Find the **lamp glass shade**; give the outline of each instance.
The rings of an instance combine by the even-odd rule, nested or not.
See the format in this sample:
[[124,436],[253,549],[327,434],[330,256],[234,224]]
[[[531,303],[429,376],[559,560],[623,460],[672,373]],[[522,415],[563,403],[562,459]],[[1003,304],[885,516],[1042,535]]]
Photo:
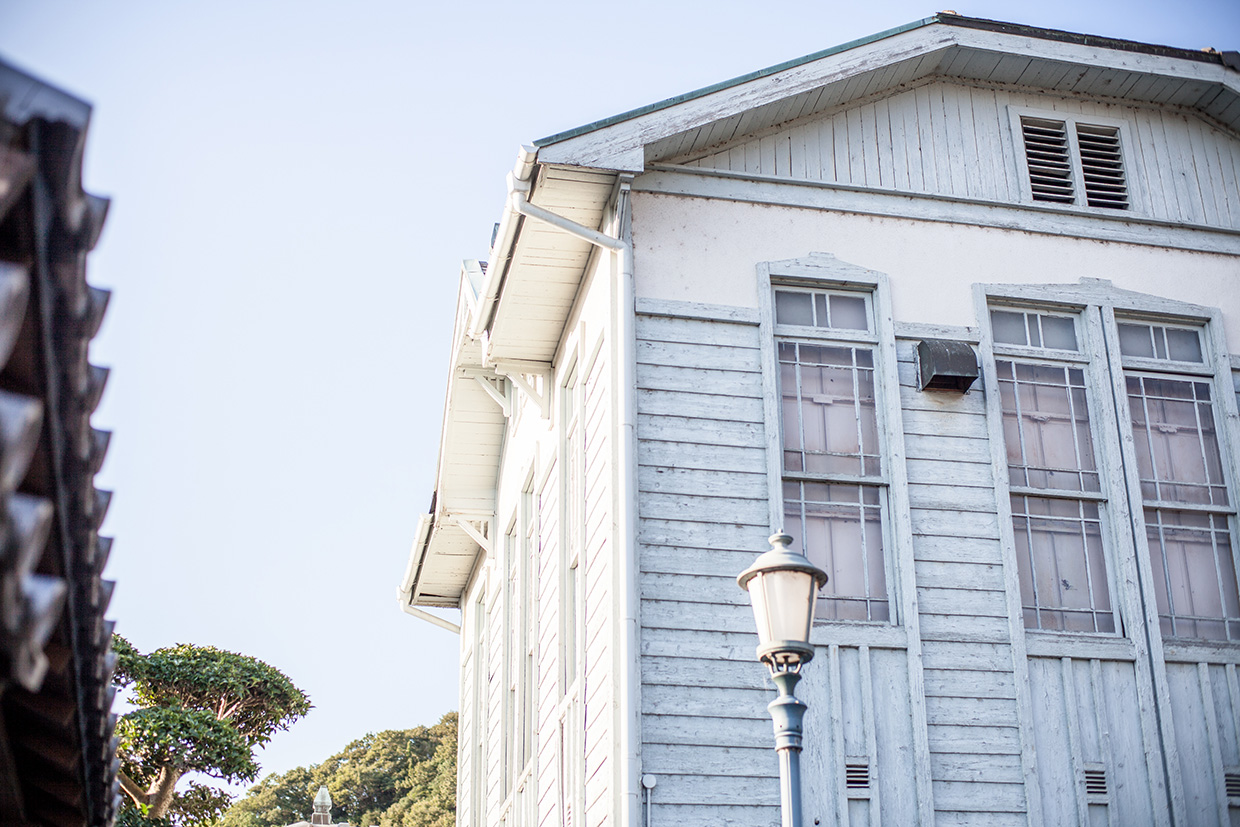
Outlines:
[[817,587],[814,575],[807,571],[777,569],[758,572],[747,585],[755,617],[761,647],[784,641],[808,643],[814,615]]

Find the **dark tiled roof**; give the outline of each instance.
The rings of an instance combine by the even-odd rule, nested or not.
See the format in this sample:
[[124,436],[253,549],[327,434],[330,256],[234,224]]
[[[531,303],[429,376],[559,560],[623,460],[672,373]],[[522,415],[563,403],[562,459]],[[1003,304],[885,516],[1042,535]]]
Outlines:
[[88,348],[102,321],[110,294],[86,283],[86,257],[102,229],[109,202],[81,190],[81,161],[90,113],[89,105],[0,61],[0,526],[6,527],[0,558],[0,824],[58,827],[101,827],[114,821],[118,796],[110,639],[113,624],[103,619],[114,585],[100,578],[112,543],[97,534],[111,495],[92,484],[109,444],[109,434],[92,428],[89,420],[107,380],[107,370],[88,363]]

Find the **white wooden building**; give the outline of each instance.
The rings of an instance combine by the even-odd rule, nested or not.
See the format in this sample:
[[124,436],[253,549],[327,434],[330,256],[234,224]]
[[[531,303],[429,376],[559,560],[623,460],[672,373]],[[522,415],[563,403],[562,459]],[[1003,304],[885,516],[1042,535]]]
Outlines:
[[[1240,54],[1180,50],[942,14],[539,141],[520,152],[487,266],[467,261],[462,274],[435,496],[420,524],[401,594],[405,605],[461,609],[461,676],[458,823],[464,827],[767,825],[778,823],[777,764],[766,703],[772,699],[746,596],[734,582],[781,525],[832,578],[819,599],[818,652],[798,690],[808,704],[804,808],[806,825],[1223,825],[1240,823],[1240,619],[1237,579],[1240,418]],[[966,392],[951,387],[919,349],[964,352],[980,374]]]

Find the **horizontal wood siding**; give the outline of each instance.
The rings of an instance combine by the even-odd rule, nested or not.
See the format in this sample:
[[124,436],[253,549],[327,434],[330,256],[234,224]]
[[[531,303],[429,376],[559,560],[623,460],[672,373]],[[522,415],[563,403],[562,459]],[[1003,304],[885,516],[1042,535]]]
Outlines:
[[1161,219],[1240,229],[1240,138],[1184,109],[1125,105],[1047,95],[1016,86],[983,86],[935,81],[899,91],[879,100],[851,104],[681,159],[680,164],[744,173],[1010,203],[1025,202],[1026,175],[1020,136],[1013,137],[1009,109],[1035,109],[1044,112],[1122,121],[1126,126],[1122,148],[1134,213]]
[[730,824],[765,824],[778,821],[778,768],[765,706],[772,698],[763,668],[755,661],[752,613],[734,579],[766,544],[768,512],[760,353],[756,326],[639,315],[637,328],[639,540],[642,631],[642,769],[659,780],[651,792],[651,827]]
[[977,384],[968,394],[919,391],[915,384],[914,341],[896,341],[905,442],[925,688],[932,785],[937,825],[984,825],[1023,822],[1026,807],[1013,659],[983,391]]
[[[643,772],[655,774],[650,825],[770,824],[779,819],[778,765],[766,706],[774,696],[765,671],[756,661],[752,611],[734,578],[767,546],[769,502],[759,333],[752,322],[638,315],[639,546],[641,567]],[[822,647],[799,690],[810,706],[804,760],[806,822],[835,823],[835,810],[850,813],[850,825],[870,824],[869,809],[886,824],[915,824],[916,808],[907,656],[903,648]],[[844,790],[844,759],[868,761],[873,785],[863,793]]]

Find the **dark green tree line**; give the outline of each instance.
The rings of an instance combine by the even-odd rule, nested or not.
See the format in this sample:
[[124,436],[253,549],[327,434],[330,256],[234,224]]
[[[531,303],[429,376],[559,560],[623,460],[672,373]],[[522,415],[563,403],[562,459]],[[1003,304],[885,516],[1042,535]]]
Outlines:
[[370,733],[319,764],[265,777],[232,806],[218,822],[218,827],[283,827],[309,817],[312,799],[320,786],[326,786],[333,800],[332,820],[360,827],[455,827],[457,714],[451,711],[435,726]]

